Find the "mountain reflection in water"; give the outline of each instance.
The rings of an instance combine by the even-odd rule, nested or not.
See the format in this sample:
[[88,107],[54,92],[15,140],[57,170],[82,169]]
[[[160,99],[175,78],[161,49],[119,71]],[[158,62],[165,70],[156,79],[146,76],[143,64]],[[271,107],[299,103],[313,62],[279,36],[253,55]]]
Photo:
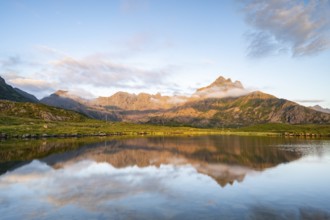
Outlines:
[[[79,149],[72,150],[67,146],[65,141],[56,143],[49,142],[50,148],[45,140],[40,146],[35,146],[32,150],[28,148],[30,159],[37,158],[44,155],[46,150],[61,150],[66,149],[66,152],[53,154],[39,160],[57,169],[63,168],[68,164],[76,163],[83,160],[90,160],[98,162],[106,162],[114,167],[119,168],[130,166],[146,167],[152,165],[159,167],[162,164],[184,165],[188,164],[193,166],[201,173],[207,174],[213,178],[222,186],[235,181],[242,181],[247,173],[261,170],[298,159],[303,155],[300,151],[287,151],[274,146],[274,140],[281,141],[276,139],[245,137],[237,137],[223,136],[219,137],[211,136],[202,136],[200,137],[181,138],[179,137],[156,137],[105,141],[83,145],[80,149],[75,145],[72,146]],[[15,155],[15,151],[5,154],[8,155]],[[20,153],[25,152],[20,149],[16,149]],[[24,153],[21,156],[24,161]]]
[[[110,140],[104,139],[88,139],[24,142],[24,147],[9,148],[9,144],[0,150],[0,162],[2,174],[0,178],[0,212],[5,219],[66,218],[71,215],[75,218],[108,219],[198,219],[202,218],[215,219],[219,217],[239,218],[243,217],[252,219],[266,217],[274,218],[279,215],[283,218],[321,217],[318,219],[326,219],[330,216],[327,210],[329,205],[302,206],[296,203],[294,212],[286,207],[286,203],[274,205],[271,201],[280,199],[279,195],[267,195],[275,187],[285,187],[280,185],[290,180],[276,178],[277,183],[267,185],[268,181],[262,173],[273,168],[283,169],[282,164],[298,164],[311,156],[329,157],[329,142],[265,137],[209,136],[199,137],[158,137]],[[318,191],[314,193],[321,196],[316,201],[322,204],[322,199],[330,194]],[[257,197],[262,194],[270,196],[262,204]],[[283,189],[279,194],[295,195]],[[309,198],[308,190],[301,194]],[[297,196],[292,202],[302,199]],[[248,176],[252,177],[243,185]],[[320,184],[321,189],[327,186]],[[262,179],[252,184],[256,179]],[[260,187],[260,193],[255,187]],[[19,206],[20,212],[15,211]],[[237,214],[232,212],[238,210]]]

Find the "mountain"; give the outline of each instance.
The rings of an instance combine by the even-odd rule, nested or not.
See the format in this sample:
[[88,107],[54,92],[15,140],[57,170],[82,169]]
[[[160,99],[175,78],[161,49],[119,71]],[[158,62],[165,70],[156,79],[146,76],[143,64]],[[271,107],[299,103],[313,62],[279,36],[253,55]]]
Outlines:
[[330,114],[330,109],[326,108],[322,108],[322,107],[318,105],[314,105],[316,106],[312,106],[308,108],[321,112]]
[[59,91],[41,100],[42,103],[63,108],[72,110],[83,113],[93,118],[104,120],[122,121],[138,123],[147,123],[173,125],[184,125],[198,127],[235,127],[265,123],[283,123],[294,124],[315,123],[319,124],[330,123],[330,114],[323,113],[300,105],[296,103],[267,94],[260,91],[250,91],[244,88],[241,82],[220,77],[208,86],[197,89],[191,96],[163,96],[159,93],[154,95],[145,93],[136,94],[132,94],[124,92],[118,92],[111,96],[87,100],[71,94],[66,91]]
[[7,100],[15,101],[20,102],[34,102],[34,103],[38,102],[38,99],[34,96],[28,93],[17,88],[13,88],[12,86],[8,85],[2,77],[0,77],[0,99]]
[[125,92],[118,92],[113,95],[109,97],[100,97],[96,99],[91,103],[95,105],[107,106],[110,108],[118,108],[124,110],[151,110],[164,109],[169,108],[174,106],[174,102],[171,102],[171,97],[169,96],[161,96],[160,93],[153,95],[145,93],[141,93],[137,95],[136,94],[132,94]]
[[273,96],[257,91],[238,97],[230,97],[218,99],[216,98],[205,99],[187,103],[179,107],[161,113],[150,118],[150,123],[172,125],[186,125],[198,127],[223,127],[221,126],[232,127],[243,126],[255,124],[270,123],[306,124],[310,124],[314,123],[321,124],[330,122],[330,114],[322,113],[299,105],[293,102],[283,99],[279,99]]
[[228,90],[237,88],[240,89],[244,89],[244,88],[241,82],[239,81],[232,82],[230,78],[226,79],[222,76],[220,76],[212,83],[208,86],[197,89],[197,92],[199,92],[207,90],[214,88],[219,88],[224,91],[228,91]]
[[45,105],[36,103],[26,102],[17,102],[5,100],[0,100],[0,118],[7,117],[14,117],[34,119],[40,119],[46,121],[82,121],[88,118],[81,114],[63,109],[52,107]]
[[26,98],[32,101],[32,102],[36,102],[35,103],[39,102],[39,101],[35,96],[24,91],[18,88],[14,88],[16,91],[17,92]]
[[88,101],[77,96],[71,94],[67,91],[59,90],[58,91],[51,95],[40,100],[40,102],[47,105],[65,109],[75,111],[83,114],[91,118],[114,121],[119,121],[118,116],[112,111],[107,111],[105,108],[96,106],[90,107],[89,108]]

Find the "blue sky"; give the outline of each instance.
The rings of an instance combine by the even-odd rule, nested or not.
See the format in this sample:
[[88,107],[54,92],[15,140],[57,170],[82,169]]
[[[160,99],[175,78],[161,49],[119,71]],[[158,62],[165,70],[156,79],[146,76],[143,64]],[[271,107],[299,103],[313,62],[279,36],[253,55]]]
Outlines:
[[8,83],[32,93],[41,98],[59,89],[69,90],[87,97],[98,96],[108,96],[119,90],[137,93],[142,92],[169,94],[191,94],[198,88],[209,84],[219,76],[241,81],[246,88],[253,90],[261,90],[279,97],[296,101],[306,106],[318,104],[330,108],[330,0],[319,1],[251,0],[224,1],[212,0],[115,0],[107,1],[77,0],[37,1],[9,0],[0,2],[0,74]]

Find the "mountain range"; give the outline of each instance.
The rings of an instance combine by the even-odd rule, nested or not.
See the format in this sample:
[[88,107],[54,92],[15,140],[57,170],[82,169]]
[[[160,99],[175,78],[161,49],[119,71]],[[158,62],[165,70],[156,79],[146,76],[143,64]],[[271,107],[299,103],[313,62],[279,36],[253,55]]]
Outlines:
[[[321,124],[330,123],[330,114],[315,108],[310,108],[302,106],[294,102],[276,97],[259,91],[252,91],[245,89],[240,81],[232,81],[221,76],[208,86],[197,89],[191,96],[163,96],[159,93],[155,94],[139,93],[141,94],[132,94],[125,92],[118,92],[108,97],[100,97],[93,99],[86,99],[73,94],[68,91],[60,90],[40,100],[43,104],[76,111],[92,118],[111,121],[121,121],[137,123],[148,123],[166,125],[180,125],[199,127],[237,127],[256,124],[269,123],[310,124]],[[0,84],[0,88],[5,87],[9,92],[2,90],[0,99],[6,99],[14,101],[24,101],[37,102],[34,96],[17,89],[15,89],[8,85],[2,80]]]

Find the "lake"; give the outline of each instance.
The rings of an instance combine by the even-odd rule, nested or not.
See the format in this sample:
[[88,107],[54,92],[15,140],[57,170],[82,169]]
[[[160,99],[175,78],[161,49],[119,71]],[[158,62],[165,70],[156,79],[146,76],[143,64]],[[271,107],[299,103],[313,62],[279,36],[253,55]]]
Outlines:
[[195,137],[177,137],[97,138],[65,139],[19,141],[15,140],[0,142],[0,219],[330,219],[330,140],[283,138],[285,137],[197,136]]

